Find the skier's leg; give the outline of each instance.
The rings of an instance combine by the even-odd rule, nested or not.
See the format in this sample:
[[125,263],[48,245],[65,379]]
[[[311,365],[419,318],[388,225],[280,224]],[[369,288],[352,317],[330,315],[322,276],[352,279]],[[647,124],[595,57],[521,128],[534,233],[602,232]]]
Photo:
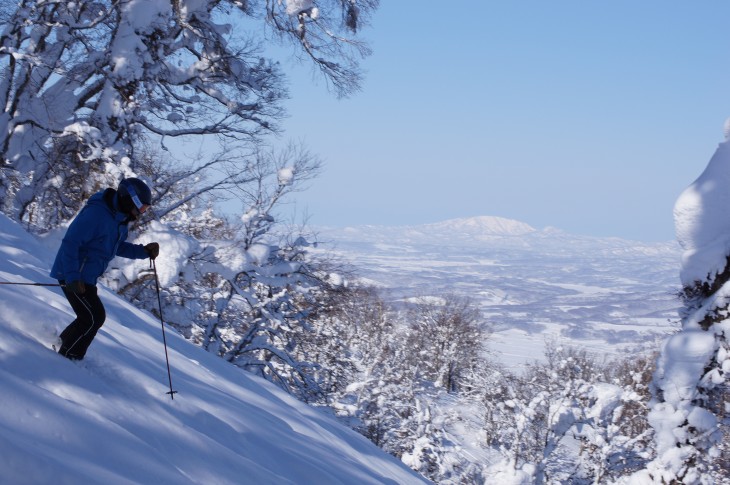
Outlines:
[[60,336],[62,343],[59,353],[71,359],[76,360],[82,359],[100,327],[103,325],[106,316],[104,307],[98,296],[96,286],[87,285],[85,293],[81,294],[76,294],[63,287],[63,292],[78,317],[66,327]]

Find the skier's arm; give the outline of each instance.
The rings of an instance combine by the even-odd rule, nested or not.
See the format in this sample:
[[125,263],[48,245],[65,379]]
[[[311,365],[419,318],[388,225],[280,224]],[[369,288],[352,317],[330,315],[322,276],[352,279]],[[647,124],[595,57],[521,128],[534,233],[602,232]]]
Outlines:
[[149,257],[147,251],[145,251],[144,246],[140,244],[135,244],[129,243],[125,241],[119,244],[117,251],[117,255],[123,257],[131,259],[145,259]]

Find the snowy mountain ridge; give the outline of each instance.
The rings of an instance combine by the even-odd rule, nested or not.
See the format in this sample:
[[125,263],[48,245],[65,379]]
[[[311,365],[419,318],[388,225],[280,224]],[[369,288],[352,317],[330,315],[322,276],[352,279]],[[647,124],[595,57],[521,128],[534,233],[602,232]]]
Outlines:
[[435,223],[427,224],[423,226],[425,230],[431,230],[435,232],[449,232],[454,234],[478,236],[520,236],[537,231],[532,227],[524,222],[495,216],[476,216],[474,217],[453,219]]
[[361,241],[369,241],[375,238],[389,237],[399,240],[426,238],[427,237],[443,240],[454,238],[488,238],[521,236],[538,231],[524,222],[496,216],[476,216],[474,217],[457,218],[436,222],[417,225],[395,226],[371,225],[348,226],[343,228],[329,227],[320,227],[319,230],[325,233],[336,232],[341,232],[346,235],[348,239],[357,239]]
[[516,247],[534,247],[540,250],[551,248],[567,249],[577,247],[581,250],[592,251],[608,249],[613,250],[633,250],[651,253],[676,254],[679,248],[676,241],[652,242],[633,241],[612,237],[600,237],[572,234],[555,227],[549,227],[539,230],[522,221],[495,216],[484,216],[458,218],[417,225],[392,226],[376,225],[366,225],[339,227],[329,226],[322,226],[314,228],[324,242],[341,242],[365,244],[372,243],[410,243],[422,245],[433,244],[461,247],[483,246]]
[[[72,362],[54,353],[49,347],[60,330],[70,321],[72,312],[58,288],[0,285],[0,388],[3,397],[0,412],[0,482],[16,485],[53,483],[64,484],[90,483],[227,484],[413,484],[426,482],[392,456],[386,454],[363,437],[337,423],[333,418],[292,398],[278,388],[239,369],[168,330],[167,339],[174,388],[178,393],[170,400],[159,318],[138,310],[104,288],[99,289],[107,310],[107,319],[83,362]],[[48,282],[49,259],[53,256],[16,224],[0,214],[0,282]]]

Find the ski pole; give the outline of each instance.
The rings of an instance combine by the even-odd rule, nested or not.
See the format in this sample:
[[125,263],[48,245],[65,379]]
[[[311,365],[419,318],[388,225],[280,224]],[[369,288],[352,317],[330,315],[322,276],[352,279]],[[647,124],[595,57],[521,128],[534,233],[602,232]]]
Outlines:
[[174,400],[174,395],[178,391],[174,391],[172,385],[171,375],[168,352],[166,342],[166,338],[163,318],[162,314],[162,310],[160,292],[159,283],[156,269],[156,265],[154,259],[150,258],[150,262],[154,272],[157,296],[159,308],[164,348],[165,350],[165,354],[170,391],[166,393],[170,395],[171,399]]
[[14,282],[0,282],[0,285],[12,285],[33,286],[37,286],[58,287],[64,287],[66,286],[62,284],[42,283],[38,283],[34,282],[30,283]]

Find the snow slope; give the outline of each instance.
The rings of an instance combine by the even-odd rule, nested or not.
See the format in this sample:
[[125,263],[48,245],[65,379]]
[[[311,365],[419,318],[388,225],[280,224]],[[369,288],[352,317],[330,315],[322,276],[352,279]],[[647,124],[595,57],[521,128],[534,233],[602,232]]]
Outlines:
[[[173,386],[178,393],[170,400],[159,319],[139,311],[104,289],[99,292],[107,307],[108,318],[84,361],[76,364],[61,357],[48,348],[55,335],[71,320],[71,311],[58,288],[0,285],[0,482],[17,484],[140,483],[173,484],[308,484],[425,483],[398,461],[328,416],[293,399],[274,386],[248,374],[189,343],[168,329],[167,334]],[[18,226],[0,214],[0,281],[27,282],[48,282],[49,259],[53,256]]]

